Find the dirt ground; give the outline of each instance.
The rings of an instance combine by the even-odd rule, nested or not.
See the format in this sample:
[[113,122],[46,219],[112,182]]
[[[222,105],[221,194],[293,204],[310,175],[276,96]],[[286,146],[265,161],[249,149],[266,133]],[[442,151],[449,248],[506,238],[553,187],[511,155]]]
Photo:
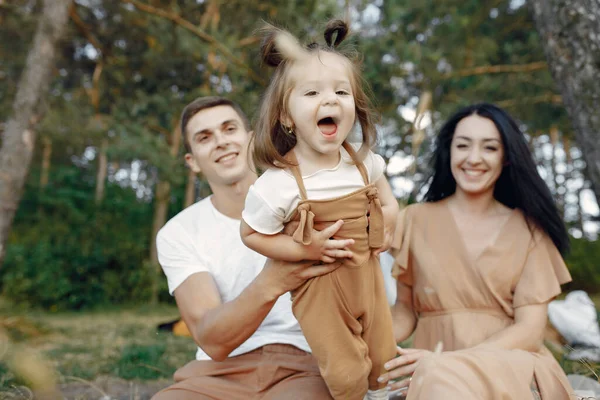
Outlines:
[[63,383],[59,385],[60,393],[50,393],[33,395],[26,387],[14,387],[0,389],[0,400],[32,400],[36,399],[43,400],[148,400],[156,393],[173,382],[167,379],[163,379],[154,381],[130,381],[113,377],[100,377],[92,381],[78,380]]

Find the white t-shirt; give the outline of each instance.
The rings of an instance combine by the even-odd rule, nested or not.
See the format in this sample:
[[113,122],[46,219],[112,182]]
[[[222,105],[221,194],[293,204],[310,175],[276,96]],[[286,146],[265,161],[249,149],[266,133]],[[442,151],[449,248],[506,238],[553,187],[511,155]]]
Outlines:
[[[264,267],[265,257],[247,248],[240,239],[240,220],[230,218],[217,211],[208,197],[185,209],[170,220],[159,232],[156,239],[159,261],[168,281],[169,291],[172,295],[174,290],[191,275],[198,272],[209,272],[215,281],[223,302],[231,301],[239,295],[255,278]],[[310,349],[292,312],[290,294],[287,293],[280,297],[255,333],[229,355],[233,356],[243,354],[265,345],[275,343],[290,344],[309,353]],[[206,360],[211,358],[199,347],[196,356],[197,360]]]
[[[290,219],[301,198],[298,185],[291,171],[287,169],[279,169],[274,168],[266,170],[251,187],[245,201],[245,207],[241,217],[255,231],[267,235],[279,233]],[[363,188],[365,183],[357,166],[352,163],[352,159],[346,150],[342,146],[340,161],[333,169],[324,169],[302,177],[308,199],[313,200],[319,200],[339,197]],[[369,151],[363,162],[366,168],[370,183],[375,183],[383,174],[385,167],[385,162],[381,156]],[[356,149],[360,148],[360,144],[351,144]]]

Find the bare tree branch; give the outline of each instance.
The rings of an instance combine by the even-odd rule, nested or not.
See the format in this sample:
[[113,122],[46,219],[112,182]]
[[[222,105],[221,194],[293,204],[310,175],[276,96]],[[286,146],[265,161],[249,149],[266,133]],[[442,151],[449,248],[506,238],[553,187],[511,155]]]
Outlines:
[[544,61],[533,62],[533,63],[517,65],[488,65],[462,69],[445,75],[446,78],[458,77],[462,77],[500,73],[514,73],[529,72],[547,69],[547,63]]
[[558,105],[562,105],[562,98],[560,95],[552,93],[547,93],[542,95],[537,96],[518,99],[510,99],[497,102],[495,103],[500,107],[513,107],[523,103],[531,104],[546,103],[550,103]]
[[69,8],[69,16],[75,24],[78,29],[91,44],[102,54],[104,53],[104,49],[99,41],[93,34],[90,29],[83,21],[77,13],[76,5],[74,1]]
[[163,10],[141,2],[137,0],[121,0],[123,3],[127,3],[132,5],[141,11],[170,20],[176,24],[191,32],[206,42],[214,46],[228,59],[237,66],[247,71],[249,77],[256,82],[263,86],[267,83],[247,65],[244,61],[237,57],[224,45],[218,40],[179,15]]

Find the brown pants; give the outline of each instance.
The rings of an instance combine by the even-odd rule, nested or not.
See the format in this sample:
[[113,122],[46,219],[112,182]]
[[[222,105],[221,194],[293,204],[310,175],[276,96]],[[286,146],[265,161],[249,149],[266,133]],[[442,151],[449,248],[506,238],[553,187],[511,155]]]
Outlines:
[[209,360],[193,360],[175,372],[174,377],[176,383],[156,394],[152,400],[278,400],[310,400],[331,399],[328,389],[320,375],[317,364],[312,355],[290,345],[280,344],[271,344],[242,355],[229,358],[221,362]]
[[394,357],[396,349],[390,310],[387,300],[382,274],[377,258],[372,255],[365,264],[357,268],[343,265],[331,273],[311,279],[294,293],[292,309],[319,364],[321,374],[328,386],[332,397],[337,400],[361,400],[368,389],[376,390],[386,386],[376,381],[385,371],[383,365]]

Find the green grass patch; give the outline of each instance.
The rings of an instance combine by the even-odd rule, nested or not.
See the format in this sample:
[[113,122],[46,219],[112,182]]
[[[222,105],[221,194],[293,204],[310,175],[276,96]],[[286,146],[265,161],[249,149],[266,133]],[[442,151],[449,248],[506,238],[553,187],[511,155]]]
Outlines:
[[152,345],[134,345],[128,346],[123,350],[122,354],[115,367],[114,374],[121,378],[129,380],[134,379],[156,379],[173,374],[178,366],[172,365],[164,355],[167,349],[165,345],[157,344]]
[[[4,326],[6,321],[11,321],[11,329],[4,329],[12,343],[16,343],[41,355],[56,372],[60,381],[66,381],[79,379],[90,381],[102,377],[110,376],[137,381],[163,379],[171,379],[175,370],[195,358],[196,346],[190,337],[177,337],[169,333],[158,332],[156,328],[161,323],[174,319],[179,315],[176,307],[162,305],[157,307],[146,306],[107,310],[103,311],[52,313],[33,311],[25,315],[10,315],[11,310],[16,313],[15,308],[0,310],[0,314],[10,314],[0,317],[0,326]],[[0,357],[0,390],[20,383],[19,379],[10,372]]]

